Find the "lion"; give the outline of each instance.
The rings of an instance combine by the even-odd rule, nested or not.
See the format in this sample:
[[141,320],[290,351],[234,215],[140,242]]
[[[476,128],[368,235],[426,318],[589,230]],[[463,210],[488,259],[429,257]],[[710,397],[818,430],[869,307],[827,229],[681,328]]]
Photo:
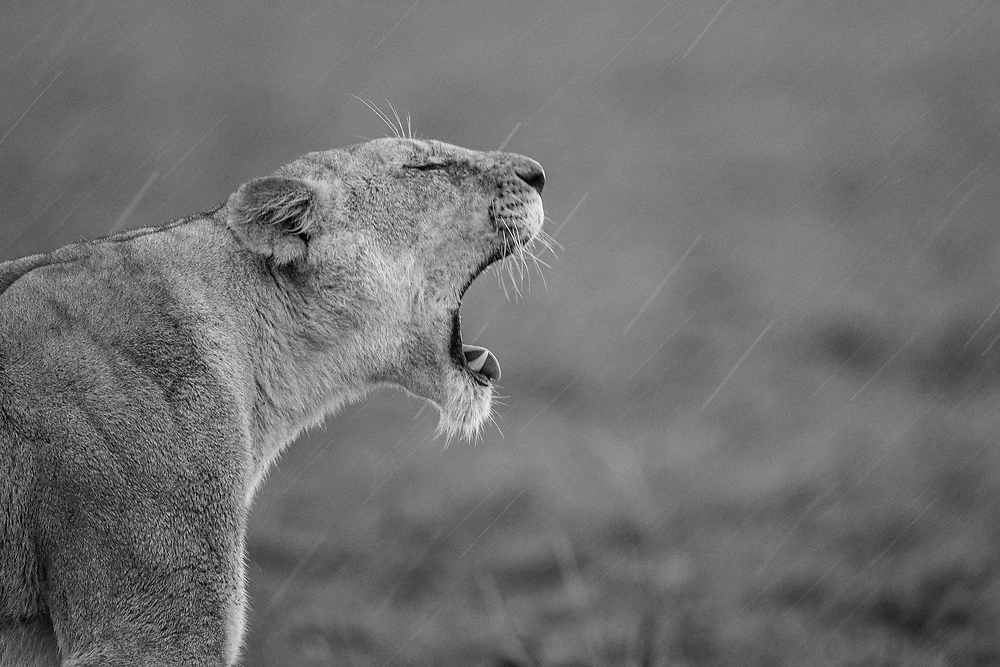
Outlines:
[[246,182],[219,207],[162,226],[133,230],[0,264],[0,665],[130,666],[143,665],[234,665],[238,659],[245,623],[245,532],[251,500],[272,461],[304,430],[375,387],[395,385],[438,406],[440,433],[473,438],[488,417],[500,365],[491,350],[463,343],[459,310],[465,289],[489,266],[524,253],[542,235],[544,171],[537,162],[514,153],[475,151],[437,141],[399,137],[374,140],[348,148],[309,153],[268,176]]

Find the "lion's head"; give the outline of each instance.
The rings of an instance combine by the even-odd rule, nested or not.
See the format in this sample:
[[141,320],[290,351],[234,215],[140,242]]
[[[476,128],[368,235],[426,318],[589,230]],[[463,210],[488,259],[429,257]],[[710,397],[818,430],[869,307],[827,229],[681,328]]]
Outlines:
[[245,183],[231,198],[225,214],[229,225],[246,246],[259,252],[301,323],[307,346],[328,365],[328,384],[362,389],[382,383],[394,383],[438,405],[441,415],[439,431],[472,437],[490,415],[494,382],[500,378],[499,362],[488,349],[463,343],[459,311],[462,297],[472,281],[490,265],[522,252],[541,232],[544,214],[540,195],[545,181],[542,167],[531,159],[511,153],[474,151],[436,141],[385,137],[349,148],[307,154],[269,177]]

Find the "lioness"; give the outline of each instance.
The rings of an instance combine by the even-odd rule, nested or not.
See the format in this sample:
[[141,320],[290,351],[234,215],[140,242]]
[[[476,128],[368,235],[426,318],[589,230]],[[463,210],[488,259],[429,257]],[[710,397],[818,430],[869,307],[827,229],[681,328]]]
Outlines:
[[463,343],[458,309],[465,289],[487,266],[523,249],[542,229],[544,172],[537,162],[515,154],[474,151],[434,141],[387,137],[342,150],[309,153],[267,177],[244,183],[221,207],[159,227],[136,230],[0,264],[0,665],[232,665],[237,659],[244,627],[244,539],[250,500],[271,462],[302,430],[375,386],[395,384],[438,405],[441,432],[473,436],[488,416],[499,366],[491,351]]

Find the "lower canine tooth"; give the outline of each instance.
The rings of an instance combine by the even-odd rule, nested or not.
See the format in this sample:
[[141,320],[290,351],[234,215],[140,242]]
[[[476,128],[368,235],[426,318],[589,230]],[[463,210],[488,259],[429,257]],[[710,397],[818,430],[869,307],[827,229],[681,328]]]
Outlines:
[[501,375],[500,367],[495,355],[487,349],[479,346],[463,344],[463,354],[467,366],[474,372],[480,373],[494,380],[499,380]]
[[484,351],[476,357],[472,358],[467,357],[466,360],[468,366],[475,371],[480,371],[488,358],[489,354],[487,351]]

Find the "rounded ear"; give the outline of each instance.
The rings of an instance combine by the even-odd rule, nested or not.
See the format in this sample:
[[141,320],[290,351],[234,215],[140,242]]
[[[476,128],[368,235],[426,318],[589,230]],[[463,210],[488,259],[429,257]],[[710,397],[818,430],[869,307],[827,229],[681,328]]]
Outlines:
[[227,223],[246,247],[253,251],[271,258],[280,265],[294,262],[305,257],[309,239],[317,227],[322,201],[328,198],[321,183],[295,178],[271,176],[254,180],[244,184],[228,200]]

